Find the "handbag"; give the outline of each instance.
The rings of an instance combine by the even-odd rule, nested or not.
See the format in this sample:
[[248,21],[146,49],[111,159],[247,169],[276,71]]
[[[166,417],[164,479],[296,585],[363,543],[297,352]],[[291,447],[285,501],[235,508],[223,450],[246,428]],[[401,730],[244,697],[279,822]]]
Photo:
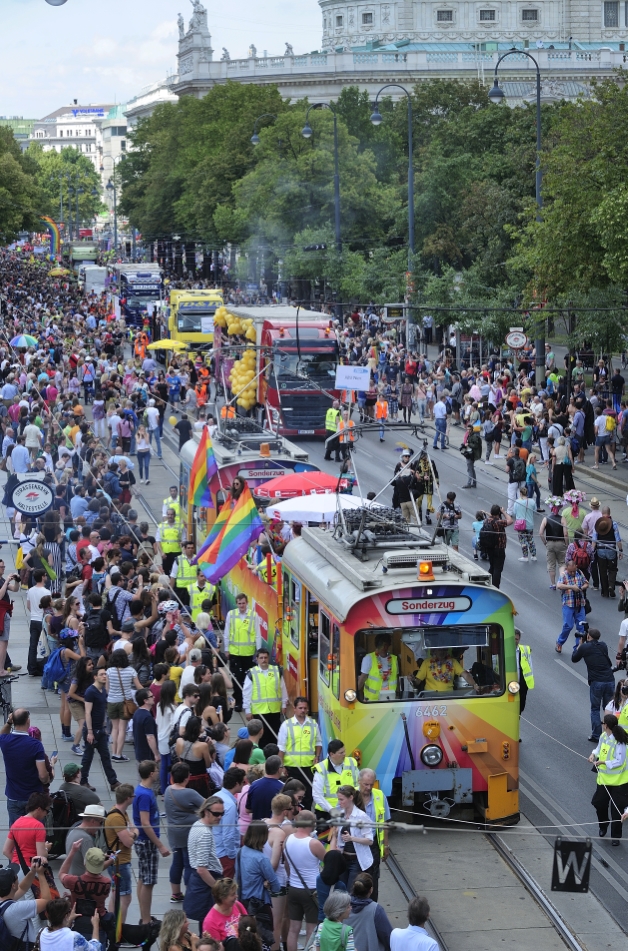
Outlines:
[[127,719],[131,719],[138,708],[138,706],[133,699],[127,699],[121,677],[120,669],[116,668],[123,697],[123,704],[124,714]]
[[525,531],[526,529],[527,523],[525,518],[519,518],[514,521],[514,531]]
[[311,889],[307,886],[301,873],[298,867],[291,860],[284,842],[284,853],[289,862],[291,866],[295,871],[304,889],[310,892],[312,899],[318,908],[318,893],[316,889]]

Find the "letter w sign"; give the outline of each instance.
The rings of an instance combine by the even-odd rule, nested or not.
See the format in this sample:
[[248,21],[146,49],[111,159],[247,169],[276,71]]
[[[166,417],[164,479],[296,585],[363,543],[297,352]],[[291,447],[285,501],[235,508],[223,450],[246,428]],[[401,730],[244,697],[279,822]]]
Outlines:
[[559,837],[555,840],[551,890],[555,891],[574,892],[588,892],[592,850],[591,840],[579,841],[568,841]]

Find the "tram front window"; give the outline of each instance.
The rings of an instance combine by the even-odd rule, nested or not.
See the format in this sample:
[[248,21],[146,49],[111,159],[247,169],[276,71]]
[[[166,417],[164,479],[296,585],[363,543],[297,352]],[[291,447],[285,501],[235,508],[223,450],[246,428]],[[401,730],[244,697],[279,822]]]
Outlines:
[[504,645],[504,632],[499,624],[429,627],[360,631],[355,636],[356,673],[359,700],[366,703],[389,702],[399,699],[441,698],[443,694],[453,694],[457,697],[494,696],[502,694],[505,688]]

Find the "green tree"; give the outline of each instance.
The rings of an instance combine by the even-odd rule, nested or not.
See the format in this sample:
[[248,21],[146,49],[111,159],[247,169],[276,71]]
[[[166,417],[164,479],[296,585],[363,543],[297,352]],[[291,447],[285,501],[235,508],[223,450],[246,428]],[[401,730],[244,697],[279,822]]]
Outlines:
[[14,239],[21,230],[39,230],[38,211],[40,200],[39,190],[33,172],[33,168],[27,157],[23,155],[19,146],[15,140],[11,128],[2,127],[0,131],[0,238],[4,244]]
[[77,201],[76,188],[79,190],[78,200],[79,220],[83,222],[89,222],[103,209],[100,178],[91,160],[85,155],[70,147],[65,148],[59,153],[53,150],[44,152],[39,143],[33,143],[26,154],[34,174],[40,197],[40,213],[49,215],[58,221],[61,213],[61,195],[63,199],[63,216],[66,223],[71,219],[75,222],[77,215]]

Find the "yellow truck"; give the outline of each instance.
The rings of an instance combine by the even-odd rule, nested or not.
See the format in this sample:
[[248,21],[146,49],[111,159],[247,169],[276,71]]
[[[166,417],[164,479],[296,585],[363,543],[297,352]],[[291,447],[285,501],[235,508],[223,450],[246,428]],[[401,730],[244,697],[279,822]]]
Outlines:
[[170,293],[170,300],[168,320],[169,335],[171,339],[185,342],[192,349],[208,349],[213,345],[214,333],[214,316],[216,311],[223,303],[222,291],[206,289],[199,290],[181,289],[172,289]]

